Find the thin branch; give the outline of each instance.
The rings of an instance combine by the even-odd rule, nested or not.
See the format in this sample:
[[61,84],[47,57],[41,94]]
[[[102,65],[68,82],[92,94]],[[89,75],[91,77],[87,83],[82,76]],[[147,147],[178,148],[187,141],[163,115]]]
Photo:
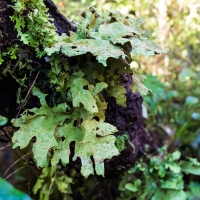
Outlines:
[[32,179],[32,171],[30,169],[29,174],[29,180],[26,185],[27,185],[28,189],[28,193],[30,197],[31,194],[31,187],[30,187]]
[[12,145],[13,144],[9,144],[5,146],[1,148],[0,147],[0,151]]
[[54,176],[52,181],[51,182],[48,192],[48,196],[50,196],[50,191],[54,183],[57,173],[57,171]]
[[7,174],[9,170],[23,158],[32,153],[32,151],[24,155],[17,160],[6,170],[2,176],[3,177]]
[[35,164],[33,165],[34,164],[30,165],[31,168],[34,172],[37,178],[39,178],[39,174],[37,170],[36,171],[37,167]]
[[11,143],[12,143],[12,139],[9,134],[8,131],[7,132],[5,128],[4,130],[5,126],[3,129],[0,130],[3,131],[4,135],[9,141]]
[[12,173],[5,178],[4,177],[5,180],[9,178],[11,176],[19,171],[24,168],[28,166],[26,165],[27,166],[23,166]]
[[39,70],[32,84],[27,93],[25,98],[22,103],[21,103],[17,109],[19,109],[19,110],[15,119],[16,121],[16,119],[19,115],[24,104],[24,103],[27,99],[30,94],[33,87],[39,75],[40,71]]

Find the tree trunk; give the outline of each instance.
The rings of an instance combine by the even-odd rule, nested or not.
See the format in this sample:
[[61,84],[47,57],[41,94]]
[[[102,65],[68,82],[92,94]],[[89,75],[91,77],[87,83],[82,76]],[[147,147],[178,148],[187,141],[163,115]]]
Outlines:
[[[105,162],[107,176],[115,174],[125,170],[133,165],[133,164],[144,151],[144,144],[150,144],[152,150],[156,148],[151,137],[144,129],[144,120],[142,116],[142,98],[139,93],[133,94],[135,93],[127,92],[127,106],[126,108],[118,106],[114,98],[107,98],[108,106],[106,113],[106,121],[116,126],[119,131],[117,134],[122,136],[125,132],[129,135],[130,141],[126,143],[126,148],[119,156]],[[19,109],[17,109],[19,105],[16,103],[17,97],[18,83],[10,76],[5,76],[0,74],[1,79],[0,82],[0,114],[6,117],[10,120],[16,117]],[[9,18],[14,14],[10,0],[1,0],[0,5],[0,44],[1,52],[8,47],[13,45],[17,43],[23,47],[23,45],[17,37],[17,33],[14,29],[14,25]],[[54,24],[56,28],[59,35],[63,33],[70,34],[70,31],[76,31],[76,27],[73,26],[57,9],[53,2],[49,0],[45,0],[45,4],[49,11],[50,16],[54,19]],[[6,68],[6,64],[12,62],[8,60],[0,66],[0,73]],[[28,103],[28,107],[35,107],[35,101],[30,99]],[[40,60],[34,56],[33,62],[41,63],[45,61]],[[126,84],[131,81],[129,76]],[[28,49],[31,55],[32,49]],[[31,82],[33,81],[33,77],[30,77]],[[129,145],[131,141],[133,145]],[[76,166],[73,163],[72,167]],[[9,122],[8,125],[12,125]],[[5,163],[2,160],[1,163]],[[81,166],[79,164],[78,168]]]

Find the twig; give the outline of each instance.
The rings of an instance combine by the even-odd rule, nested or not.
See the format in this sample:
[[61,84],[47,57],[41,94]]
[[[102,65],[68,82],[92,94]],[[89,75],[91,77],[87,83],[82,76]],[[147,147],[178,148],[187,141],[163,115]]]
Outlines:
[[8,131],[5,131],[7,130],[3,128],[1,131],[3,131],[4,135],[8,140],[11,144],[12,143],[12,139],[9,135]]
[[32,173],[31,169],[29,172],[29,180],[26,185],[27,185],[28,189],[28,194],[31,195],[31,188],[30,187],[32,179],[32,175],[31,171]]
[[[38,171],[36,171],[37,168],[35,164],[33,165],[34,164],[30,165],[31,168],[34,172],[37,178],[39,177],[39,175]],[[35,168],[36,168],[36,169],[35,170]]]
[[6,170],[2,176],[3,178],[11,168],[23,158],[32,153],[32,151],[24,155],[17,160]]
[[54,176],[52,181],[51,182],[50,187],[49,185],[48,196],[50,196],[50,191],[54,183],[57,173],[57,171]]
[[[37,169],[37,167],[34,162],[32,163],[31,163],[23,157],[27,156],[25,155],[22,157],[21,158],[20,153],[24,153],[24,154],[27,152],[23,152],[20,148],[18,148],[19,152],[19,155],[18,152],[15,152],[16,156],[20,159],[25,162],[32,168],[35,173],[37,178],[39,177],[39,175],[36,169]],[[30,151],[28,154],[31,153]]]
[[9,175],[5,178],[4,177],[5,180],[9,178],[11,176],[16,173],[20,170],[26,167],[28,167],[26,166],[28,165],[24,166],[18,169]]
[[5,146],[1,148],[0,147],[0,151],[12,145],[13,144],[9,144]]
[[32,84],[27,93],[25,98],[22,103],[21,103],[17,109],[19,109],[19,110],[15,119],[16,121],[16,119],[19,115],[24,104],[24,103],[27,99],[36,81],[40,72],[39,70]]

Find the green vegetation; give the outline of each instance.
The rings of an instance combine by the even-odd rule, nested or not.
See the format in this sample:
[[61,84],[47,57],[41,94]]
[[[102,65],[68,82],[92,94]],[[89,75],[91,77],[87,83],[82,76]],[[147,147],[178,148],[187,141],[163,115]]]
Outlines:
[[[29,145],[31,149],[37,166],[43,168],[42,179],[51,179],[56,169],[60,167],[59,161],[64,166],[69,163],[70,149],[70,143],[75,141],[75,153],[72,159],[74,161],[79,157],[81,161],[81,174],[86,178],[95,171],[97,175],[104,175],[104,160],[119,155],[119,150],[121,151],[122,147],[118,150],[115,144],[116,137],[113,134],[118,130],[112,125],[105,122],[105,112],[107,105],[103,96],[102,91],[106,91],[108,95],[116,97],[118,105],[125,106],[126,99],[125,97],[126,89],[120,84],[120,77],[124,73],[133,75],[133,84],[130,86],[131,92],[138,91],[146,94],[149,90],[141,84],[143,77],[130,68],[131,54],[149,56],[166,52],[144,35],[140,27],[143,21],[132,16],[125,16],[118,12],[110,12],[108,11],[101,13],[93,8],[83,14],[83,19],[76,32],[72,33],[68,37],[65,33],[61,36],[58,35],[46,11],[43,1],[39,3],[21,0],[15,2],[13,8],[15,12],[11,19],[15,24],[15,28],[23,45],[34,49],[37,57],[48,57],[50,63],[45,71],[46,79],[46,84],[50,86],[43,88],[44,82],[36,83],[32,90],[32,94],[38,98],[40,102],[40,108],[25,109],[19,118],[12,120],[13,126],[18,128],[12,138],[13,148],[19,147],[23,149]],[[17,57],[15,53],[21,51],[16,44],[14,50],[3,53],[3,55],[16,59],[20,62],[19,68],[22,70],[13,72],[9,67],[2,74],[11,73],[17,82],[23,82],[18,75],[26,74],[27,66],[22,67],[21,57]],[[40,191],[40,199],[45,199],[50,195],[52,182],[48,182],[43,185],[39,178],[35,186],[34,192]],[[46,100],[46,94],[41,90],[55,90],[57,97],[51,96],[53,106],[49,106]],[[70,66],[65,57],[76,57],[78,63],[74,66]],[[66,193],[66,188],[68,185],[60,187],[57,177],[52,181],[57,183],[59,191]],[[60,180],[71,179],[64,175]],[[29,9],[28,15],[24,17],[24,12]],[[33,144],[31,140],[35,137],[37,139]],[[34,72],[34,68],[30,68],[30,73]],[[91,159],[91,155],[94,160],[94,165]],[[27,86],[23,84],[20,89]],[[94,56],[97,61],[92,61]],[[133,48],[128,48],[130,44]],[[42,45],[43,49],[38,48]]]
[[184,192],[185,186],[183,179],[183,173],[189,174],[188,173],[196,175],[200,175],[200,163],[196,159],[190,158],[186,160],[180,160],[181,153],[178,151],[176,151],[171,154],[166,151],[166,147],[162,147],[164,148],[158,150],[159,154],[155,156],[150,155],[146,155],[146,161],[142,160],[136,163],[128,172],[123,178],[118,188],[122,191],[121,194],[122,199],[130,199],[135,198],[139,200],[144,200],[142,199],[148,200],[152,199],[153,200],[167,200],[165,199],[174,200],[178,199],[187,200],[187,195],[185,191]]
[[[75,150],[72,160],[81,159],[81,175],[86,178],[95,174],[104,176],[104,161],[120,154],[126,147],[126,142],[130,143],[128,135],[114,136],[117,131],[116,127],[105,122],[105,111],[107,107],[103,92],[115,97],[118,105],[125,106],[126,100],[125,96],[126,90],[121,83],[121,75],[125,73],[133,76],[133,83],[130,87],[131,92],[140,92],[144,97],[143,109],[147,130],[156,132],[158,139],[162,138],[164,146],[153,153],[147,151],[121,179],[118,187],[120,194],[118,199],[127,200],[134,198],[138,200],[177,200],[181,199],[198,200],[200,193],[200,185],[195,177],[200,175],[199,151],[200,131],[200,95],[199,91],[200,81],[200,59],[198,55],[199,27],[197,20],[200,14],[198,1],[185,0],[181,1],[137,0],[131,4],[129,0],[107,1],[83,0],[79,1],[63,0],[54,0],[62,12],[77,25],[77,31],[68,36],[64,34],[59,36],[56,32],[43,1],[31,1],[19,0],[14,2],[14,15],[10,18],[14,23],[19,39],[23,44],[20,48],[17,43],[0,53],[0,64],[4,63],[9,59],[16,64],[8,63],[1,76],[10,75],[19,83],[18,98],[18,103],[23,103],[24,111],[19,118],[12,120],[13,126],[17,128],[12,138],[13,148],[19,147],[31,149],[37,166],[42,172],[33,189],[34,194],[39,193],[40,200],[49,199],[57,189],[65,196],[71,194],[71,185],[76,181],[76,177],[61,170],[63,166],[70,163],[70,143],[75,142]],[[22,92],[27,91],[27,70],[30,74],[41,73],[44,77],[43,81],[36,81],[31,92],[39,101],[37,108],[26,109],[26,100],[22,100]],[[32,67],[28,48],[32,48],[35,57],[47,60],[42,69]],[[86,187],[93,188],[94,179],[83,187],[77,187],[83,194]],[[7,124],[7,118],[0,116],[0,126]],[[68,61],[72,56],[77,62],[72,67]],[[148,38],[153,38],[161,47],[154,43]],[[123,14],[112,9],[121,10]],[[147,18],[145,23],[141,17]],[[28,15],[24,15],[28,8]],[[169,49],[168,53],[163,49]]]
[[116,147],[118,148],[119,152],[121,152],[126,148],[125,141],[128,140],[129,140],[129,138],[128,134],[122,134],[124,135],[117,136],[116,141]]
[[14,200],[31,200],[31,198],[27,195],[16,189],[10,184],[6,181],[1,178],[0,179],[0,187],[1,185],[0,195],[1,199]]
[[9,120],[5,117],[0,115],[0,126],[1,126],[5,125],[8,121]]

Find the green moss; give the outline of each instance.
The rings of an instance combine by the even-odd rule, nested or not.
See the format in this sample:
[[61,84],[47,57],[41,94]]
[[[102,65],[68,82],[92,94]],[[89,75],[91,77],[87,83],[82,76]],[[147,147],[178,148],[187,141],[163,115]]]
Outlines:
[[127,133],[124,134],[116,137],[116,143],[115,141],[116,146],[121,153],[126,147],[125,144],[125,141],[129,139],[129,137]]

